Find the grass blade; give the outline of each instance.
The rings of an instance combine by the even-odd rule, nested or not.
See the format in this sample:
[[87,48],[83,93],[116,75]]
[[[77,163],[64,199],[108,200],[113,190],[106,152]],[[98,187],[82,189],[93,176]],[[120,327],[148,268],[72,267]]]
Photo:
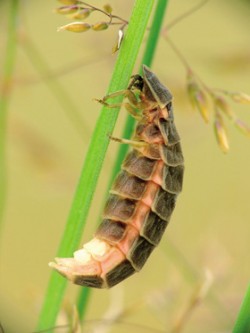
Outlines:
[[250,333],[250,285],[249,283],[247,291],[245,295],[242,303],[240,309],[233,331],[233,333]]

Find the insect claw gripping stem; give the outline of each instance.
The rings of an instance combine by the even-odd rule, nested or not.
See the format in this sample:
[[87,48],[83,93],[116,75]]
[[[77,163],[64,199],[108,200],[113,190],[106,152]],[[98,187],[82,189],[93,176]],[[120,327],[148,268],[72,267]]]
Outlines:
[[131,140],[114,138],[110,136],[110,139],[131,145],[132,149],[128,154],[122,164],[120,172],[114,182],[103,212],[103,219],[92,240],[84,245],[80,250],[75,251],[72,258],[56,258],[54,263],[48,264],[74,283],[79,285],[97,288],[110,288],[141,269],[153,250],[159,243],[167,226],[175,206],[176,199],[182,188],[184,169],[184,161],[178,133],[174,124],[172,102],[172,96],[168,89],[164,86],[150,69],[143,65],[143,78],[139,75],[134,75],[127,90],[116,92],[99,101],[103,104],[109,106],[106,102],[108,98],[125,95],[132,106],[138,108],[141,113],[133,136]]
[[96,101],[101,104],[105,106],[109,107],[111,106],[102,99],[98,99],[94,98],[94,101]]
[[105,96],[101,99],[95,99],[95,100],[104,105],[111,108],[114,108],[122,106],[124,104],[120,103],[114,104],[115,103],[110,104],[106,102],[108,99],[113,98],[120,96],[126,97],[131,105],[134,107],[138,108],[142,108],[140,101],[139,103],[135,94],[131,89],[133,88],[137,88],[137,86],[142,86],[140,85],[142,84],[138,85],[137,82],[138,80],[133,79],[133,80],[131,81],[135,83],[132,85],[130,84],[128,88],[128,89],[118,91]]

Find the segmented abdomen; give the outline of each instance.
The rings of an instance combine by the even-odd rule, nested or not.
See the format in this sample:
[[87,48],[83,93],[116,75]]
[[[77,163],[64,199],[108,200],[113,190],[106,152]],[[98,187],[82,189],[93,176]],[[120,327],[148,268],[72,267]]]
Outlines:
[[[166,135],[165,141],[158,127],[158,135],[152,140],[150,134],[142,140],[153,146],[148,148],[146,157],[143,152],[133,149],[127,156],[122,165],[122,170],[117,177],[113,185],[104,210],[103,220],[94,237],[108,244],[110,248],[105,259],[98,258],[101,271],[100,275],[82,277],[74,282],[98,288],[113,286],[142,268],[151,253],[160,241],[172,214],[177,196],[182,189],[183,173],[183,159],[178,136],[172,120],[165,120],[161,127]],[[142,131],[140,134],[136,134],[134,139],[141,141],[146,132]],[[136,133],[138,133],[142,123],[138,123]],[[168,138],[170,132],[172,137]]]
[[[74,258],[56,258],[56,263],[49,264],[76,284],[98,288],[108,288],[117,284],[129,276],[141,269],[155,247],[160,241],[174,209],[177,196],[182,189],[184,167],[180,139],[174,124],[171,95],[167,89],[159,83],[158,79],[144,66],[145,75],[143,92],[140,97],[145,106],[141,119],[138,123],[132,141],[133,150],[128,154],[123,163],[121,169],[111,189],[103,214],[103,220],[96,232],[94,238],[80,249],[74,253]],[[156,96],[151,96],[149,90],[154,93],[158,90]]]

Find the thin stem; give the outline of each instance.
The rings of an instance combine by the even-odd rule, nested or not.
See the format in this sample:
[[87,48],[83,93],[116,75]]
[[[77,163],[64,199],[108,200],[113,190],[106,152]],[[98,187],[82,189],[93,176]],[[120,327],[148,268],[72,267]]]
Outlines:
[[191,8],[187,11],[180,15],[176,18],[172,20],[168,25],[167,23],[166,29],[165,27],[164,31],[168,31],[172,28],[177,24],[188,17],[201,8],[210,0],[202,0],[201,2],[197,4],[193,7]]
[[[182,275],[186,280],[192,284],[196,282],[200,277],[200,273],[194,266],[181,250],[169,239],[167,243],[163,243],[164,252],[169,253],[169,257],[174,263],[179,268]],[[212,308],[219,319],[224,323],[232,322],[231,314],[230,314],[217,296],[216,292],[211,288],[209,295],[208,293],[208,298],[212,304]]]
[[250,284],[249,284],[245,295],[242,303],[240,309],[233,331],[233,333],[249,333],[250,331]]
[[[84,228],[94,192],[108,146],[109,142],[108,134],[112,133],[118,114],[119,109],[110,109],[103,107],[94,132],[91,141],[72,205],[66,226],[57,255],[59,257],[65,257],[72,256],[73,251],[79,246],[80,239]],[[119,52],[112,77],[107,94],[122,89],[127,86],[143,37],[153,4],[153,0],[143,1],[145,0],[136,0],[126,36],[126,42],[123,43]],[[44,303],[39,320],[38,329],[42,329],[53,326],[59,311],[66,286],[67,279],[63,278],[53,271],[49,284]],[[118,97],[115,102],[121,102],[123,97]]]
[[174,42],[172,41],[166,33],[166,30],[164,33],[164,36],[166,40],[170,46],[181,62],[184,66],[187,72],[191,74],[197,78],[203,87],[209,95],[213,98],[215,97],[215,95],[214,93],[203,81],[194,71],[191,67],[186,59]]
[[193,72],[190,65],[188,63],[186,59],[174,43],[169,37],[167,33],[166,32],[165,30],[164,35],[164,36],[166,40],[174,52],[177,56],[188,72],[194,73]]
[[[101,62],[103,62],[110,57],[110,53],[105,54],[91,55],[90,54],[89,58],[83,59],[79,59],[78,61],[69,63],[70,64],[65,65],[61,68],[51,70],[46,64],[48,63],[43,62],[46,67],[44,68],[38,68],[37,67],[38,64],[34,64],[39,73],[40,77],[34,76],[30,76],[24,77],[18,80],[17,82],[23,86],[26,85],[30,85],[37,84],[43,81],[44,80],[51,80],[55,78],[59,78],[66,75],[71,74],[72,74],[73,71],[80,70],[81,67],[85,67],[91,65]],[[41,56],[44,61],[44,59],[40,52],[40,56]],[[43,69],[45,70],[45,74],[43,70]],[[27,41],[27,36],[26,39]],[[24,44],[26,43],[25,41]],[[25,44],[24,47],[25,49]]]
[[114,15],[103,10],[87,3],[82,1],[78,1],[82,4],[102,13],[110,18],[111,21],[114,18],[121,20],[122,22],[128,24],[128,23],[129,22],[124,19],[116,15]]
[[[60,82],[56,80],[53,76],[53,73],[50,69],[48,64],[40,52],[35,44],[30,37],[27,36],[22,44],[23,48],[29,59],[32,64],[37,71],[40,75],[47,86],[57,100],[62,109],[65,113],[72,126],[84,141],[88,140],[90,134],[87,126],[86,125],[73,100]],[[53,80],[49,78],[53,77]]]
[[190,74],[196,78],[200,83],[203,87],[206,92],[213,98],[215,97],[215,94],[213,92],[193,70],[184,56],[176,45],[169,37],[166,30],[164,32],[164,36],[166,40],[174,52],[181,62],[185,68],[187,72],[187,74]]
[[6,195],[7,186],[6,182],[6,178],[5,149],[6,128],[6,124],[7,112],[10,100],[13,77],[16,56],[17,40],[17,20],[19,5],[19,0],[11,0],[9,6],[9,13],[7,33],[7,42],[4,63],[2,71],[2,75],[3,79],[2,88],[0,92],[0,224],[2,224]]

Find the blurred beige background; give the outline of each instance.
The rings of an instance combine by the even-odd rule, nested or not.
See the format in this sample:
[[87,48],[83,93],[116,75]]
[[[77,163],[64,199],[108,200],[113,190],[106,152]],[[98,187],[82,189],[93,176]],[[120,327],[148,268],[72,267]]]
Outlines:
[[[111,50],[116,38],[116,26],[99,33],[91,31],[81,34],[56,31],[57,27],[70,21],[52,11],[60,4],[56,1],[38,1],[20,1],[20,32],[14,86],[9,109],[7,145],[8,180],[8,196],[1,245],[1,267],[0,318],[6,332],[25,333],[33,332],[44,295],[50,273],[47,263],[55,256],[64,227],[92,132],[101,107],[92,100],[105,95],[116,57],[111,55]],[[165,41],[161,37],[152,68],[173,93],[176,123],[181,135],[186,164],[184,189],[178,200],[177,206],[165,236],[141,272],[110,291],[93,290],[86,320],[101,319],[109,307],[133,307],[124,319],[130,326],[123,324],[111,326],[111,332],[161,332],[171,332],[175,323],[190,303],[190,298],[204,278],[206,268],[212,273],[214,281],[208,295],[194,311],[183,329],[184,333],[230,332],[249,280],[250,188],[250,141],[227,122],[231,151],[226,155],[221,153],[216,143],[211,122],[206,126],[198,113],[193,111],[185,93],[185,70]],[[173,28],[169,34],[193,68],[210,87],[244,91],[250,94],[250,48],[249,44],[250,14],[250,3],[242,1],[210,0],[206,6]],[[103,201],[103,197],[118,144],[112,142],[104,165],[83,238],[86,242],[93,234]],[[170,1],[165,20],[165,24],[193,6],[197,1],[179,1]],[[6,38],[7,1],[0,3],[0,59],[2,65]],[[128,20],[134,1],[109,1],[115,13]],[[241,119],[250,124],[250,106],[232,104],[233,109]],[[72,306],[79,287],[69,285],[64,302]],[[126,113],[122,110],[114,134],[120,136]],[[50,70],[50,75],[41,65],[41,60],[46,62]],[[97,6],[105,5],[103,1],[90,2]],[[91,23],[100,16],[89,17]]]

